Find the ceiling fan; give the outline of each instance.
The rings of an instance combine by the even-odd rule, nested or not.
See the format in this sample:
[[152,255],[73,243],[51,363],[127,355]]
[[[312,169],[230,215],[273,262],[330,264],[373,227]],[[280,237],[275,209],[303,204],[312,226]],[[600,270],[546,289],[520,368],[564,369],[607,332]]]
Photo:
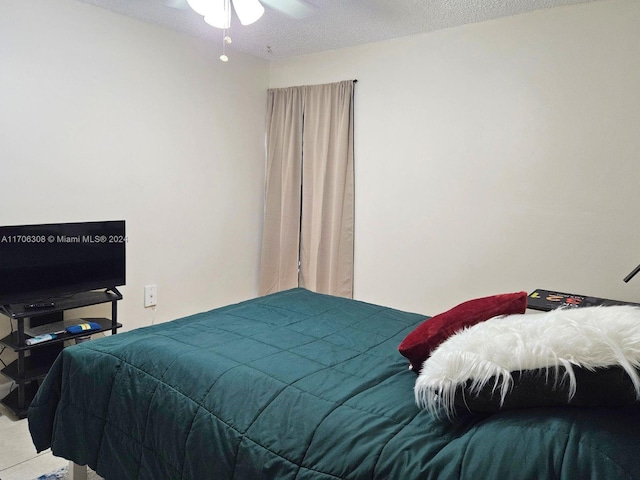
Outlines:
[[291,17],[299,19],[308,17],[318,8],[305,0],[164,0],[164,4],[173,8],[185,9],[189,7],[197,13],[203,16],[206,23],[212,26],[223,30],[222,55],[218,58],[225,63],[229,60],[225,50],[226,45],[232,42],[231,38],[226,32],[231,26],[232,5],[241,24],[246,25],[252,24],[264,14],[265,10],[262,3]]
[[[232,3],[238,17],[243,25],[247,25],[251,23],[252,15],[257,17],[252,21],[256,21],[263,13],[257,14],[257,12],[264,12],[263,4],[272,9],[280,12],[290,17],[297,19],[305,18],[311,15],[317,10],[316,6],[304,0],[233,0]],[[205,12],[212,8],[215,11],[224,11],[225,4],[229,4],[229,0],[164,0],[164,4],[172,8],[181,9],[186,9],[190,7],[201,15],[207,16],[200,12]]]

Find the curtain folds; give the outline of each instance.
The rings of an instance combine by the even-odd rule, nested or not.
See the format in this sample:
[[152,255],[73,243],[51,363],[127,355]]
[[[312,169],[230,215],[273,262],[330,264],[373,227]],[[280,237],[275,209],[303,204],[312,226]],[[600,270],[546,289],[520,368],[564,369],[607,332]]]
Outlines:
[[345,81],[337,83],[269,90],[267,129],[267,175],[265,197],[265,213],[259,291],[261,295],[300,286],[313,291],[351,298],[353,293],[354,186],[353,143],[353,113],[354,81]]
[[301,193],[302,149],[304,91],[298,88],[270,89],[268,95],[267,122],[267,161],[263,234],[259,288],[259,295],[277,292],[298,286],[298,272],[300,225]]

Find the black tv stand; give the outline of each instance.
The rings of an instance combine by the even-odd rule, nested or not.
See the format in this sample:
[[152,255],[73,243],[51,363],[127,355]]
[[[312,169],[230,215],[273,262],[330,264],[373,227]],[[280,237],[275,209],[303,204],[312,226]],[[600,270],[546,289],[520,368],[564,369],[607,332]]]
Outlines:
[[83,292],[47,300],[47,305],[34,305],[42,302],[38,299],[17,304],[0,305],[0,313],[18,322],[16,330],[0,340],[0,344],[4,345],[17,352],[18,358],[0,372],[15,382],[16,388],[4,398],[0,402],[19,418],[24,418],[40,383],[48,371],[66,341],[86,336],[87,332],[76,334],[61,333],[55,339],[29,346],[24,341],[31,336],[26,334],[24,320],[29,317],[32,322],[40,320],[45,324],[61,319],[64,311],[89,306],[112,302],[111,319],[103,318],[93,318],[77,319],[77,324],[83,321],[90,321],[100,324],[101,329],[91,331],[90,335],[110,330],[113,335],[122,325],[117,322],[117,302],[123,298],[121,293],[115,287],[104,290]]

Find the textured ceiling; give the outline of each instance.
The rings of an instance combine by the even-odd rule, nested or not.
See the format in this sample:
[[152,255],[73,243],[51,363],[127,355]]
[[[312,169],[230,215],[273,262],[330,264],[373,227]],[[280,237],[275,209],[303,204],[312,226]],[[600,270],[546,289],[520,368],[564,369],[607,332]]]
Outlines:
[[[234,14],[230,32],[233,42],[227,52],[240,51],[267,59],[279,59],[406,36],[548,8],[604,0],[303,0],[308,4],[317,7],[312,15],[302,18],[292,18],[266,5],[265,15],[253,25],[241,26]],[[79,0],[112,11],[208,40],[217,46],[221,45],[221,31],[207,25],[200,16],[186,6],[186,0]],[[267,2],[275,4],[278,0]]]

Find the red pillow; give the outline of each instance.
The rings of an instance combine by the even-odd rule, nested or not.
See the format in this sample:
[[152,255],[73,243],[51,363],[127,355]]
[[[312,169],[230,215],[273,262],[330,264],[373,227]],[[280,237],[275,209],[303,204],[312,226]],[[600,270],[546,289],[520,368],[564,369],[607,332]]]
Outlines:
[[521,314],[525,312],[527,304],[527,292],[519,292],[485,297],[467,301],[445,312],[425,320],[405,338],[399,346],[399,352],[410,361],[411,369],[418,373],[421,369],[423,363],[437,347],[449,337],[458,331],[499,315],[516,314]]

